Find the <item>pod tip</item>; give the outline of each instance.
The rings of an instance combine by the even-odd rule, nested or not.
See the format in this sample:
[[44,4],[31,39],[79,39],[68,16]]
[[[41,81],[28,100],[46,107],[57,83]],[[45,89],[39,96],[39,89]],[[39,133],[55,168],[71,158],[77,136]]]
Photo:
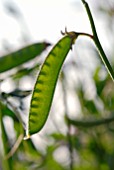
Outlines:
[[30,137],[29,133],[28,135],[27,135],[22,139],[26,140],[30,138]]
[[26,131],[26,134],[24,138],[22,139],[26,140],[30,138],[30,133],[29,135],[28,131]]

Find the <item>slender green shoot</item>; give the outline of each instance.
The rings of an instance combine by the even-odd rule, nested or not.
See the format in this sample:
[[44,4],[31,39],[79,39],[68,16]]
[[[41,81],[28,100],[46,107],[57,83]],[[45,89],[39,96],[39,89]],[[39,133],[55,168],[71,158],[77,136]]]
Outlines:
[[99,119],[97,120],[93,119],[95,120],[74,120],[70,119],[68,120],[70,123],[71,124],[78,127],[86,128],[90,128],[91,126],[91,128],[96,126],[105,125],[110,124],[108,123],[114,122],[114,116],[111,116],[111,117]]
[[113,81],[114,81],[114,72],[110,64],[104,51],[99,40],[95,26],[93,18],[88,4],[85,0],[82,0],[82,2],[84,5],[86,9],[88,15],[92,30],[93,34],[93,40],[100,54],[100,56],[104,64],[108,71],[108,72],[110,75]]

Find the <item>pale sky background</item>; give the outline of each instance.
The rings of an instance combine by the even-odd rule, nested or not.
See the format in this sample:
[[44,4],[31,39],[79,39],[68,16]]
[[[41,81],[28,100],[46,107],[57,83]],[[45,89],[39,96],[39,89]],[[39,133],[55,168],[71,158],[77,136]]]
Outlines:
[[[0,45],[1,55],[4,54],[4,50],[3,50],[2,46],[7,43],[11,48],[11,51],[17,49],[22,46],[25,45],[21,42],[22,28],[19,24],[18,20],[10,14],[6,13],[6,11],[3,5],[8,3],[13,4],[20,10],[22,14],[27,27],[23,30],[25,33],[30,35],[31,39],[30,38],[30,43],[39,41],[46,40],[50,42],[55,43],[61,38],[61,34],[60,31],[62,30],[64,31],[65,26],[67,27],[68,31],[77,31],[91,33],[91,29],[88,17],[85,9],[81,1],[82,0],[0,0]],[[109,43],[105,40],[107,40],[106,32],[105,33],[106,30],[101,28],[105,28],[105,22],[102,17],[100,19],[99,14],[95,13],[95,8],[97,4],[95,0],[86,0],[89,4],[92,11],[97,29],[98,34],[101,42],[104,47],[110,48]]]
[[[30,36],[32,37],[32,42],[38,41],[41,40],[47,40],[54,43],[55,42],[61,37],[60,31],[62,30],[64,31],[65,26],[67,27],[68,31],[81,31],[89,33],[91,33],[91,30],[88,18],[84,7],[80,0],[15,0],[17,1],[11,0],[0,0],[1,1],[0,6],[0,33],[1,31],[0,37],[0,41],[8,41],[9,44],[14,47],[18,47],[20,39],[21,29],[19,24],[14,17],[6,13],[2,4],[7,2],[10,4],[13,2],[20,10],[23,15],[25,21],[28,28],[28,30],[24,30],[26,33],[29,29]],[[89,1],[92,2],[92,0]]]

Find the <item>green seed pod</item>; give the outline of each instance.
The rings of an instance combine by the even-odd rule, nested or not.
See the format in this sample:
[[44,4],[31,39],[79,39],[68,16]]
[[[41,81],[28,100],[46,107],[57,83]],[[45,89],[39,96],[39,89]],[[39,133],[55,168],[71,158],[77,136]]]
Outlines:
[[29,117],[28,128],[26,132],[26,137],[23,139],[28,139],[30,136],[31,135],[36,133],[41,130],[41,129],[44,125],[47,119],[50,109],[54,93],[56,85],[60,70],[67,55],[70,49],[71,49],[75,39],[77,38],[78,34],[77,34],[74,32],[70,32],[68,33],[66,32],[65,36],[55,45],[46,58],[42,66],[37,79],[35,85],[32,96],[30,108]]

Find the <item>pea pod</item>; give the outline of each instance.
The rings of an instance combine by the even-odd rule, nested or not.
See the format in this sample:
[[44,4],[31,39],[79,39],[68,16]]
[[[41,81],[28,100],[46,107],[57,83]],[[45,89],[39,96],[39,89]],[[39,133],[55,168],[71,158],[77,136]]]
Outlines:
[[29,115],[28,129],[27,129],[25,138],[23,139],[28,139],[30,136],[31,135],[36,133],[41,130],[45,123],[47,119],[50,109],[54,93],[56,85],[60,70],[65,59],[69,51],[72,47],[72,45],[77,37],[79,35],[74,32],[67,32],[67,35],[66,35],[55,45],[46,58],[42,66],[35,84],[32,96],[30,108]]
[[51,45],[48,43],[44,42],[42,43],[36,43],[23,48],[17,51],[7,55],[0,57],[0,73],[4,72],[20,65],[36,57],[36,56],[41,54],[41,52],[43,52],[48,45]]

